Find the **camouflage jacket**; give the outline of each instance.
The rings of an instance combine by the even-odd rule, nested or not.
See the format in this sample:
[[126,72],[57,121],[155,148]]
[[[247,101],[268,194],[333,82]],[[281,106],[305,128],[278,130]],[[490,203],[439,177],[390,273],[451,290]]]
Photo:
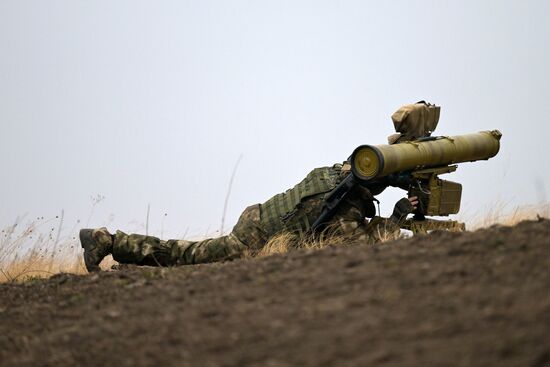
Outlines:
[[[271,198],[260,206],[260,219],[261,227],[268,237],[283,231],[295,232],[301,234],[310,230],[311,226],[320,215],[326,198],[331,191],[339,184],[348,172],[342,171],[342,165],[336,164],[331,167],[323,167],[314,169],[299,183],[292,188]],[[366,217],[373,217],[375,213],[373,201],[374,199],[368,189],[359,186],[350,192],[346,200],[348,204],[354,207],[358,220],[362,220]]]

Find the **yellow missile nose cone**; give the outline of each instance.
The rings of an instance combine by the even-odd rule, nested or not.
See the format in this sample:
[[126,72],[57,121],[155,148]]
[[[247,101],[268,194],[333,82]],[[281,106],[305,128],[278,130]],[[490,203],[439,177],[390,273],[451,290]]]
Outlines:
[[380,163],[377,155],[375,151],[370,147],[364,147],[355,152],[354,157],[352,164],[355,168],[355,172],[360,175],[362,179],[368,179],[376,177],[379,172],[380,167]]

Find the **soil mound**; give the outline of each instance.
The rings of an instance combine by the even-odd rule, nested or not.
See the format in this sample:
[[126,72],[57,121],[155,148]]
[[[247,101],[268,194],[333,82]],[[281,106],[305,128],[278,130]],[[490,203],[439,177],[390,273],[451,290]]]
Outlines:
[[163,269],[131,267],[116,271],[84,276],[61,274],[50,279],[0,285],[0,365],[48,365],[67,366],[82,365],[245,366],[379,366],[550,366],[550,220],[535,222],[524,222],[512,228],[495,227],[471,233],[439,233],[373,246],[351,246],[215,264]]

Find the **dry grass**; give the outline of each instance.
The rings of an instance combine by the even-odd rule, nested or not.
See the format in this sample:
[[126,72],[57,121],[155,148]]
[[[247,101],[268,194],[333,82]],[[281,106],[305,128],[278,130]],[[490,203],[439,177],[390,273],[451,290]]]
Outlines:
[[[50,219],[38,218],[22,226],[23,218],[18,218],[14,224],[3,229],[0,234],[0,282],[22,281],[39,277],[47,277],[62,272],[81,274],[86,273],[82,258],[82,252],[76,234],[80,225],[79,221],[63,236],[63,212],[60,216]],[[344,246],[359,242],[333,234],[328,231],[323,235],[318,237],[306,236],[301,237],[290,233],[283,233],[273,238],[260,250],[246,253],[244,257],[263,257],[285,253],[298,249],[309,249],[314,250],[324,248],[328,246]],[[496,224],[508,226],[512,226],[524,220],[532,220],[538,217],[550,217],[550,204],[510,208],[500,203],[492,206],[481,215],[471,216],[467,222],[467,230],[474,230],[491,226]],[[394,239],[394,235],[382,232],[378,234],[383,242]],[[105,260],[102,264],[102,268],[107,269],[116,263],[111,258]]]
[[[76,235],[79,224],[78,220],[68,234],[63,235],[63,212],[61,215],[50,219],[38,218],[23,225],[21,224],[25,218],[17,218],[14,223],[0,231],[0,282],[11,282],[51,276],[55,274],[64,272],[76,274],[85,274],[86,270],[83,263],[82,251]],[[115,262],[106,260],[103,266],[109,266]]]
[[48,277],[58,273],[68,273],[81,274],[85,273],[85,269],[81,260],[77,258],[58,259],[54,260],[50,259],[45,259],[40,256],[29,256],[21,259],[13,261],[13,263],[0,269],[0,282],[6,282],[23,281],[36,278]]
[[494,225],[513,226],[525,220],[534,220],[540,217],[549,218],[550,216],[550,203],[538,205],[531,205],[511,207],[505,203],[497,202],[496,204],[492,205],[485,211],[482,214],[473,216],[467,221],[467,230],[475,230],[489,227]]
[[[65,238],[61,236],[61,229],[63,218],[63,213],[60,217],[47,220],[39,218],[24,225],[20,225],[24,218],[17,218],[15,222],[1,231],[0,244],[0,281],[14,281],[37,277],[44,277],[64,271],[68,272],[79,273],[84,270],[80,259],[76,255],[74,239]],[[58,228],[52,225],[57,222]]]
[[264,257],[279,254],[287,253],[287,252],[299,249],[306,249],[315,250],[327,247],[328,246],[336,246],[345,244],[349,244],[350,241],[345,239],[344,237],[332,234],[328,234],[317,237],[309,236],[301,236],[286,232],[275,236],[269,240],[267,244],[255,253],[249,254],[253,257]]
[[[258,251],[245,254],[245,257],[264,257],[273,255],[286,253],[295,250],[299,249],[318,250],[326,247],[358,245],[362,243],[362,239],[347,236],[343,236],[334,231],[327,229],[319,236],[305,235],[301,236],[286,232],[280,234],[270,239],[267,244]],[[379,226],[376,226],[377,231],[373,234],[380,239],[378,240],[382,243],[393,240],[400,236],[385,230]]]

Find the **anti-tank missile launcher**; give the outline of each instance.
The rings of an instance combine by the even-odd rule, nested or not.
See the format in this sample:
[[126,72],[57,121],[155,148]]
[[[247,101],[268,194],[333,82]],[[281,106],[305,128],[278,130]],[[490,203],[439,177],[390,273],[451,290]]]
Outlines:
[[436,129],[439,119],[440,107],[422,101],[415,104],[403,106],[391,116],[397,133],[389,137],[387,145],[362,145],[355,149],[348,161],[351,166],[351,173],[330,194],[326,201],[322,214],[312,226],[315,231],[321,228],[331,216],[338,204],[355,185],[362,185],[368,188],[375,187],[395,186],[407,190],[409,197],[418,196],[419,203],[413,217],[400,224],[402,228],[411,230],[415,233],[424,233],[433,229],[464,230],[465,224],[450,220],[437,220],[425,216],[446,216],[459,213],[461,199],[462,185],[458,183],[440,179],[438,175],[454,172],[459,163],[487,160],[499,153],[501,134],[499,130],[487,131],[465,135],[432,137],[431,133]]
[[498,130],[448,137],[427,137],[412,141],[407,141],[390,145],[364,145],[356,148],[350,159],[353,174],[358,181],[366,183],[384,177],[390,176],[389,181],[401,186],[408,184],[409,188],[409,196],[417,196],[419,200],[419,208],[415,214],[418,220],[425,216],[447,216],[451,214],[457,214],[460,208],[462,186],[458,183],[439,179],[438,175],[455,171],[458,163],[486,160],[495,156],[500,148],[500,139],[502,135]]

